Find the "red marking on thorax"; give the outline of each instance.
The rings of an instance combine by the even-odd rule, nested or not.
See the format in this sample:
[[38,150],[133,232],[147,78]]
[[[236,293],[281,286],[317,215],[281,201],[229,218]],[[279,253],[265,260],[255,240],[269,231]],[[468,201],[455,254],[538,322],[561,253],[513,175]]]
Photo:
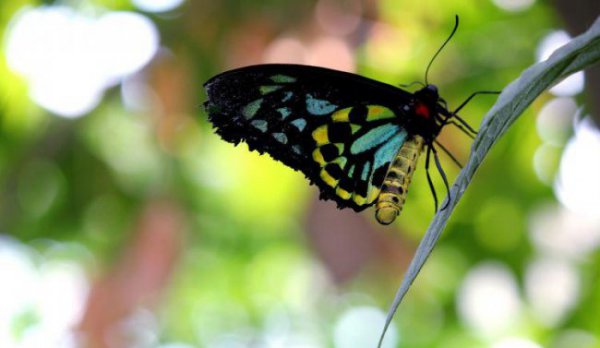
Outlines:
[[417,103],[415,106],[415,113],[419,116],[423,118],[428,119],[430,118],[430,111],[428,107],[425,104],[421,103]]

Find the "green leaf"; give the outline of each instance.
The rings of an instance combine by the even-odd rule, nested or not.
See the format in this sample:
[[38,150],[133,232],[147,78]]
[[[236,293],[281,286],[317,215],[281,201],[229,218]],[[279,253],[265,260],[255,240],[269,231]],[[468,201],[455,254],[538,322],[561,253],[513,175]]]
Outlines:
[[446,208],[437,212],[419,245],[388,312],[387,318],[377,347],[381,347],[385,334],[399,305],[433,249],[454,209],[467,188],[474,174],[481,164],[490,149],[532,102],[544,91],[573,73],[582,70],[600,60],[600,17],[595,22],[587,32],[573,39],[567,44],[557,50],[545,61],[535,64],[524,71],[521,76],[508,85],[499,96],[496,103],[483,119],[478,135],[474,141],[468,163],[460,173],[450,190],[451,201],[442,203]]

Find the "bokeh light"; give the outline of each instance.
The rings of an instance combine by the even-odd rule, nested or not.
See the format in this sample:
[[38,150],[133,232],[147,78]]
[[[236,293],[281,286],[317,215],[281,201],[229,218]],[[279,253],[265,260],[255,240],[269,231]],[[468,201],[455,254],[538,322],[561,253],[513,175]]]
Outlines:
[[141,10],[148,12],[165,12],[173,10],[182,5],[185,0],[132,0],[132,2],[135,6]]
[[535,259],[527,268],[525,275],[525,290],[528,301],[531,305],[535,315],[538,321],[548,326],[553,326],[559,324],[576,304],[579,299],[580,280],[576,269],[571,264],[559,259],[546,258]]
[[0,288],[0,342],[7,347],[76,347],[78,342],[73,330],[81,318],[88,290],[88,282],[81,266],[71,261],[60,261],[51,259],[12,239],[0,236],[0,266],[4,279]]
[[79,117],[93,110],[102,99],[105,89],[119,82],[121,78],[142,68],[154,55],[158,47],[158,33],[153,23],[140,14],[125,12],[110,12],[96,18],[63,6],[45,6],[25,9],[13,20],[7,34],[6,55],[9,67],[26,78],[29,84],[31,98],[42,107],[60,116],[69,117]]
[[[558,30],[550,33],[543,38],[539,44],[537,50],[537,61],[545,61],[554,51],[569,42],[571,39],[570,35],[566,32],[562,30]],[[577,72],[569,76],[549,90],[553,94],[559,96],[573,96],[583,91],[584,85],[584,72]]]
[[549,100],[541,109],[536,120],[537,131],[543,141],[555,146],[563,146],[568,139],[572,129],[577,111],[577,105],[573,99],[568,97],[560,97]]
[[562,148],[566,143],[572,132],[573,125],[578,117],[578,112],[577,105],[572,97],[557,97],[549,100],[541,109],[536,120],[536,126],[538,134],[543,142],[538,148],[535,153],[533,163],[534,169],[539,179],[547,185],[551,185],[554,183],[560,160],[562,153]]
[[523,11],[528,9],[534,4],[535,0],[492,0],[495,5],[504,10],[514,12]]
[[[370,307],[356,307],[349,309],[342,314],[335,325],[334,334],[334,346],[337,348],[343,348],[364,347],[373,346],[378,341],[381,330],[385,322],[385,313],[378,308]],[[390,326],[383,343],[381,347],[390,348],[398,345],[398,334],[394,326]]]
[[600,151],[600,132],[589,118],[586,118],[577,124],[574,137],[567,144],[562,157],[560,165],[559,176],[556,182],[555,189],[556,196],[565,207],[579,214],[592,218],[600,218],[598,214],[600,210],[600,168],[600,162],[593,160]]
[[539,209],[531,214],[529,231],[532,242],[536,250],[543,254],[558,258],[564,258],[577,260],[585,257],[590,253],[597,249],[600,244],[600,222],[598,217],[587,217],[558,205],[551,204],[539,207]]
[[541,345],[531,340],[525,338],[513,337],[509,337],[501,340],[491,345],[491,348],[542,348]]
[[132,12],[109,12],[96,20],[93,29],[95,34],[92,38],[99,47],[96,52],[96,63],[101,64],[98,68],[107,80],[107,84],[118,82],[121,78],[136,72],[148,63],[155,55],[159,47],[159,33],[154,23],[146,17]]
[[479,334],[492,337],[503,334],[519,325],[522,306],[516,281],[511,271],[503,265],[495,262],[485,262],[471,269],[465,278],[457,296],[457,307],[461,320]]

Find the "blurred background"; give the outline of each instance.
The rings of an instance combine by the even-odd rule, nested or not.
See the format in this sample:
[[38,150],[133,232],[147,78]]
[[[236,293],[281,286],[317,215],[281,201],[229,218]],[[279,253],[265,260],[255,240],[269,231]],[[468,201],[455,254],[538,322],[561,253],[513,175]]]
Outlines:
[[[162,348],[321,347],[373,347],[396,288],[434,212],[422,162],[401,217],[390,228],[377,225],[371,209],[359,214],[336,210],[334,203],[318,201],[316,188],[308,186],[302,175],[269,158],[226,143],[214,135],[201,105],[205,99],[202,84],[215,73],[245,65],[270,62],[314,64],[357,73],[395,85],[422,80],[426,64],[452,29],[455,13],[462,19],[457,35],[434,63],[429,77],[453,109],[475,90],[498,90],[589,26],[600,13],[598,0],[578,1],[506,0],[305,0],[301,1],[173,0],[13,0],[0,3],[0,347],[158,347]],[[576,73],[540,97],[492,150],[451,219],[443,237],[400,308],[388,334],[385,347],[600,348],[600,175],[599,90],[597,67],[586,74]],[[439,138],[464,164],[470,148],[470,138],[450,129]],[[476,129],[495,99],[491,95],[474,99],[461,113]],[[444,157],[444,169],[453,179],[458,169]]]

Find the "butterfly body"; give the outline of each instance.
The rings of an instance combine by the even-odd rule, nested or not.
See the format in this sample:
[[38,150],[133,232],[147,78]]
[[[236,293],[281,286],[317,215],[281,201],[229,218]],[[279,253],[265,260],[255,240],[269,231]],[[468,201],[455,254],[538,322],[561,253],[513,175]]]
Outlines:
[[383,83],[353,74],[322,68],[298,65],[275,65],[251,66],[226,72],[210,79],[205,85],[208,97],[205,107],[218,134],[225,140],[233,143],[246,142],[251,150],[269,153],[272,157],[305,174],[308,179],[319,187],[322,199],[334,199],[340,208],[349,207],[358,212],[376,203],[378,222],[385,224],[391,223],[401,210],[416,162],[424,146],[430,146],[451,115],[438,95],[436,86],[428,85],[414,93]]
[[404,204],[417,161],[423,149],[424,143],[424,138],[416,134],[402,145],[384,180],[376,205],[376,219],[382,224],[386,225],[392,223],[400,213]]

